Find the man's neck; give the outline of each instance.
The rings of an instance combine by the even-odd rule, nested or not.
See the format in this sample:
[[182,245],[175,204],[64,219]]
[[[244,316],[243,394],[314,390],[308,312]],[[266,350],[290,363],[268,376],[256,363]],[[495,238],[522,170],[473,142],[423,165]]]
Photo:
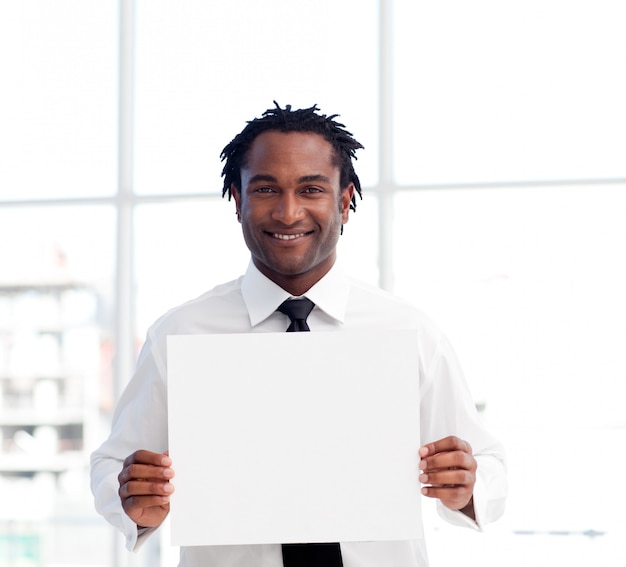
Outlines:
[[297,297],[304,295],[329,272],[335,262],[335,256],[323,266],[319,266],[318,269],[309,271],[303,274],[290,275],[280,274],[268,269],[267,267],[253,258],[253,261],[258,270],[270,280],[293,296]]

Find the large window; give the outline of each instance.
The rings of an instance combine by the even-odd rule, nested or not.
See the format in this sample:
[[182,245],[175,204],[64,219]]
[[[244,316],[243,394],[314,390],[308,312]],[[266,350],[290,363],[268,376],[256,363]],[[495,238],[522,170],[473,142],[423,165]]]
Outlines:
[[2,88],[0,110],[0,198],[13,200],[76,197],[111,196],[116,192],[117,92],[117,11],[114,2],[90,0],[86,2],[28,0],[23,2],[3,2],[0,11],[0,60],[2,64]]
[[624,163],[626,110],[620,102],[626,91],[626,76],[620,72],[626,47],[621,29],[626,7],[618,0],[583,1],[535,0],[520,2],[450,0],[439,2],[396,0],[394,25],[395,71],[394,171],[399,185],[454,184],[624,178]]
[[524,3],[400,0],[280,1],[122,0],[25,0],[0,6],[0,249],[0,567],[103,567],[177,565],[165,530],[138,554],[128,555],[118,534],[94,513],[88,486],[88,455],[107,434],[113,405],[131,374],[134,358],[149,325],[167,309],[245,271],[248,258],[231,202],[221,198],[220,150],[248,120],[274,104],[319,107],[336,114],[365,146],[356,164],[365,192],[340,241],[340,259],[353,275],[412,299],[444,328],[458,352],[482,417],[504,442],[509,452],[511,492],[506,516],[482,534],[445,525],[427,504],[425,522],[432,564],[508,565],[565,562],[571,565],[618,564],[626,559],[621,514],[626,498],[614,489],[625,466],[626,420],[620,403],[626,394],[624,269],[626,192],[626,45],[621,28],[626,9],[619,0],[534,0]]

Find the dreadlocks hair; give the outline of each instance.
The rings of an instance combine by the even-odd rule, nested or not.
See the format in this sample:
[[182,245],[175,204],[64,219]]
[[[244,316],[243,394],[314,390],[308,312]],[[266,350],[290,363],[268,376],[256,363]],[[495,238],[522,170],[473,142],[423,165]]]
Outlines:
[[[275,107],[265,111],[261,117],[248,121],[246,126],[222,151],[220,157],[225,162],[222,172],[224,179],[222,195],[231,198],[231,184],[241,190],[241,168],[245,167],[247,154],[254,140],[262,133],[268,131],[314,133],[320,135],[333,146],[335,163],[340,169],[340,184],[342,189],[353,183],[357,193],[362,200],[360,181],[354,170],[352,159],[356,160],[355,151],[364,148],[342,124],[336,121],[337,114],[329,116],[318,113],[319,109],[316,105],[306,109],[292,110],[290,104],[283,109],[274,101]],[[353,194],[350,209],[356,211],[356,198]]]

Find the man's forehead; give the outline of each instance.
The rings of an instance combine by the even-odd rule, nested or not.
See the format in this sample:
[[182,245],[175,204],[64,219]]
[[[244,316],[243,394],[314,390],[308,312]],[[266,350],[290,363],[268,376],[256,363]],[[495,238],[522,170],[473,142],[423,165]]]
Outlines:
[[337,167],[334,148],[323,136],[314,132],[286,132],[271,130],[259,134],[251,143],[241,167],[242,171],[254,169],[267,163],[298,165],[320,167]]
[[335,152],[331,142],[321,134],[314,131],[298,131],[267,130],[260,133],[251,141],[248,150],[248,154],[253,147],[270,145],[285,146],[304,144],[309,144],[316,145],[327,148],[330,152]]
[[268,130],[258,134],[251,143],[250,148],[261,145],[277,145],[281,146],[288,145],[314,144],[328,147],[331,152],[333,149],[332,144],[322,135],[313,131],[292,131]]

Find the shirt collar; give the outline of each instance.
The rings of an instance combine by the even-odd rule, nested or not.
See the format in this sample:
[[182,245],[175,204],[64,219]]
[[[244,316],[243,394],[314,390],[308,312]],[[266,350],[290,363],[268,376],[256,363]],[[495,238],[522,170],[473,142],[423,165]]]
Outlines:
[[[269,317],[281,303],[292,296],[287,292],[260,272],[251,259],[242,282],[241,289],[244,302],[248,311],[250,322],[253,327]],[[347,275],[336,261],[330,271],[305,294],[320,309],[328,315],[342,323],[344,322],[347,305],[349,285]]]

